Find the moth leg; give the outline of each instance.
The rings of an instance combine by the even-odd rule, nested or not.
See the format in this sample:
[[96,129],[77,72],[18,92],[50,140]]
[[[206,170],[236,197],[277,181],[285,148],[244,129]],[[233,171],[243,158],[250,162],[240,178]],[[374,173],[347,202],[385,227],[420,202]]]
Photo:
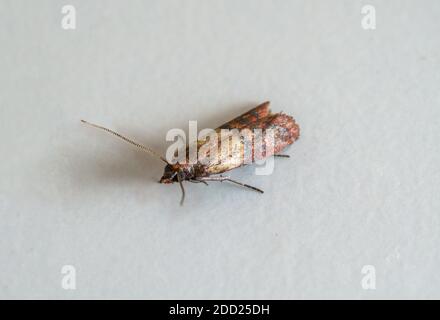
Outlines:
[[275,154],[274,157],[279,157],[290,158],[290,155],[282,154]]
[[253,190],[262,193],[264,193],[264,191],[255,187],[240,182],[229,178],[229,177],[220,176],[218,177],[202,177],[197,179],[200,181],[219,181],[221,182],[226,181],[242,186]]
[[183,182],[181,176],[180,178],[180,174],[177,174],[178,183],[179,183],[181,190],[182,194],[180,204],[182,207],[184,202],[185,196],[185,190],[183,186]]
[[190,179],[189,182],[196,183],[202,183],[206,185],[207,187],[208,185],[208,183],[206,181],[194,179]]

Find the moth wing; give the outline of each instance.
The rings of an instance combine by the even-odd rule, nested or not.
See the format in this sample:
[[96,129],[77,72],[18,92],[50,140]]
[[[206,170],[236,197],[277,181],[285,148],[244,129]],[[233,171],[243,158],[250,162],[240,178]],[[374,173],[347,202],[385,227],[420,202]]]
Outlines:
[[222,125],[217,128],[216,131],[220,131],[222,129],[242,129],[247,128],[251,129],[255,127],[257,128],[261,124],[262,120],[271,114],[270,107],[270,103],[271,102],[267,101],[263,103],[245,113]]
[[[216,146],[214,141],[203,141],[199,147],[204,149],[199,151],[199,161],[205,165],[206,169],[209,174],[218,174],[271,156],[279,152],[299,138],[299,127],[291,116],[280,113],[272,114],[269,108],[269,102],[265,102],[244,114],[230,121],[216,129],[218,139]],[[222,137],[221,133],[221,129],[235,129],[242,130],[243,136],[234,142],[228,153],[221,149],[222,144],[231,145],[230,136]],[[258,153],[254,148],[257,140],[254,131],[256,129],[260,129],[265,132],[269,129],[273,130],[273,140],[266,137],[260,140],[258,148]],[[218,149],[216,157],[210,157],[209,148]],[[244,132],[243,129],[249,129]]]
[[[280,153],[283,149],[292,144],[299,138],[300,134],[300,129],[294,118],[288,115],[281,113],[277,113],[267,117],[262,124],[262,129],[266,131],[272,130],[273,134],[273,141],[270,141],[270,139],[264,139],[262,148],[265,152],[262,157],[257,156],[256,154],[254,155],[256,159],[260,159],[272,156],[272,155]],[[269,144],[273,144],[272,148],[267,148]]]
[[[197,150],[201,149],[218,148],[218,160],[208,159],[211,152],[199,152],[198,157],[199,162],[205,164],[208,168],[214,166],[212,170],[214,171],[223,170],[222,172],[232,169],[241,165],[240,161],[235,161],[243,157],[243,151],[239,151],[240,149],[244,149],[244,145],[231,150],[231,157],[226,154],[221,154],[220,148],[222,143],[221,130],[224,129],[232,130],[234,129],[241,130],[246,128],[251,130],[259,127],[262,125],[262,121],[271,114],[270,109],[270,102],[266,101],[241,115],[227,122],[215,129],[218,139],[217,141],[209,141],[211,139],[199,140],[197,142]],[[219,169],[220,165],[223,169]],[[217,142],[217,147],[215,144]]]
[[[222,129],[236,129],[240,130],[246,128],[251,129],[258,128],[261,124],[262,120],[271,114],[270,109],[270,101],[266,101],[252,109],[215,129],[215,131],[218,135],[220,140],[220,133]],[[197,147],[199,148],[207,142],[207,140],[197,140]]]

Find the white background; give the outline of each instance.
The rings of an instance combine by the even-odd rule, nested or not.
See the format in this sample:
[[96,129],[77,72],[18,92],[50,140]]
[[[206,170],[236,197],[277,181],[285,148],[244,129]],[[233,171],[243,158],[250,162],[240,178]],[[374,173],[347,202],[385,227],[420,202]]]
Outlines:
[[[0,0],[0,153],[0,298],[281,298],[440,298],[439,213],[440,107],[440,2],[434,0],[336,1],[232,1],[10,1]],[[164,165],[105,133],[81,125],[80,118],[104,124],[164,153],[168,145],[164,136],[170,128],[187,129],[188,120],[197,120],[200,128],[215,127],[266,100],[271,100],[273,110],[293,115],[301,126],[301,139],[286,151],[291,159],[278,159],[272,176],[255,176],[253,167],[233,171],[230,176],[266,190],[264,196],[229,184],[188,185],[185,207],[179,207],[180,191],[178,185],[158,185]],[[77,30],[61,29],[61,7],[66,4],[73,4],[77,11]],[[361,29],[361,8],[368,3],[376,6],[377,30]],[[76,290],[64,290],[61,286],[63,264],[76,266]],[[363,265],[376,267],[376,290],[364,290],[361,285]]]

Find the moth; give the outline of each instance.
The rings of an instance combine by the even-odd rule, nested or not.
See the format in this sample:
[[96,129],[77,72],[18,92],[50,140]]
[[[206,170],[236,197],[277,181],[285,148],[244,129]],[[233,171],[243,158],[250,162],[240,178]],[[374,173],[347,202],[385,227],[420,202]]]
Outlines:
[[[185,197],[185,190],[182,182],[201,183],[206,184],[211,181],[221,182],[226,181],[262,193],[264,192],[260,189],[232,179],[221,174],[247,164],[244,160],[245,147],[249,147],[244,140],[240,140],[235,152],[229,153],[220,152],[218,156],[213,159],[208,158],[209,152],[205,155],[199,156],[194,164],[189,161],[171,163],[164,157],[160,155],[151,149],[132,140],[110,129],[82,120],[80,121],[91,126],[105,131],[156,157],[166,163],[163,175],[159,182],[165,184],[179,183],[182,192],[180,204],[183,204]],[[272,130],[273,134],[272,144],[270,148],[265,144],[269,143],[263,139],[262,148],[265,151],[257,155],[252,145],[251,148],[251,164],[258,159],[264,159],[272,156],[289,157],[288,155],[280,154],[281,151],[293,143],[299,138],[300,132],[299,126],[292,117],[283,113],[272,113],[270,109],[270,102],[267,101],[230,121],[218,127],[215,132],[219,133],[225,129],[231,130],[235,129],[242,130],[247,129],[252,133],[256,129],[263,130]],[[196,141],[197,150],[201,150],[208,143],[208,139]],[[219,146],[228,143],[221,135],[217,136],[219,141],[215,141]],[[186,156],[189,157],[189,152],[186,152]]]

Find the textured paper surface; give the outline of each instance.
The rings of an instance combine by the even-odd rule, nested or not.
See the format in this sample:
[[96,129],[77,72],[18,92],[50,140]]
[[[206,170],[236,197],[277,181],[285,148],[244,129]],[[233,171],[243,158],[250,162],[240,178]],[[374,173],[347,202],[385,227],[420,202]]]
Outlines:
[[[1,123],[0,204],[0,298],[251,298],[440,298],[439,214],[440,104],[440,2],[436,1],[187,1],[71,1],[77,12],[77,30],[62,30],[61,25],[63,1],[0,1],[0,119]],[[185,207],[179,207],[180,191],[177,185],[158,185],[163,165],[111,136],[80,124],[82,118],[106,125],[164,153],[166,149],[165,133],[173,127],[187,130],[188,120],[197,120],[200,128],[215,127],[265,100],[271,100],[273,110],[293,115],[301,126],[301,139],[286,151],[292,159],[278,159],[271,176],[256,176],[252,167],[232,171],[231,177],[266,190],[264,196],[229,184],[188,185]],[[376,7],[377,29],[363,30],[361,7],[367,3]],[[76,290],[64,290],[61,285],[63,265],[73,265],[76,270]],[[371,264],[376,270],[376,290],[362,289],[362,268]]]

